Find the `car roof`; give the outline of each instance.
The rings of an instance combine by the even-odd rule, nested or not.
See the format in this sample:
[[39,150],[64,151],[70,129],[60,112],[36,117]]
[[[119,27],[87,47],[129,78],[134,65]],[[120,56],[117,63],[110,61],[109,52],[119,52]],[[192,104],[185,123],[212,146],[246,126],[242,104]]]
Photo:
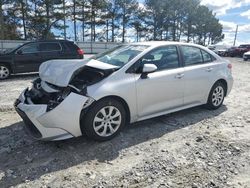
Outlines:
[[242,44],[239,46],[250,46],[250,44]]
[[170,41],[148,41],[146,42],[139,42],[133,43],[131,44],[141,45],[156,46],[171,45],[187,45],[197,47],[201,47],[205,48],[204,46],[191,43],[180,42]]
[[52,39],[50,40],[39,40],[29,41],[29,43],[40,42],[72,42],[73,44],[73,41],[65,40],[60,40],[62,39],[58,40],[56,39]]
[[221,57],[217,55],[217,54],[210,50],[206,47],[201,45],[190,43],[181,42],[169,41],[149,41],[147,42],[142,42],[132,43],[130,44],[140,45],[144,45],[151,46],[152,48],[168,45],[186,45],[196,47],[202,49],[206,51],[209,51],[210,55],[211,54],[218,59],[221,59]]

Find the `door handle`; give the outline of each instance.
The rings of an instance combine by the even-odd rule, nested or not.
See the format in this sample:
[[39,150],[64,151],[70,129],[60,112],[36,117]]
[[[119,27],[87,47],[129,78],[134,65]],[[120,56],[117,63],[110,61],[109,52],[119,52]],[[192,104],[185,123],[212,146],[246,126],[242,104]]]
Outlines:
[[210,72],[214,69],[210,67],[205,70],[208,72]]
[[184,76],[183,72],[182,74],[180,73],[176,75],[175,78],[180,79],[184,77]]

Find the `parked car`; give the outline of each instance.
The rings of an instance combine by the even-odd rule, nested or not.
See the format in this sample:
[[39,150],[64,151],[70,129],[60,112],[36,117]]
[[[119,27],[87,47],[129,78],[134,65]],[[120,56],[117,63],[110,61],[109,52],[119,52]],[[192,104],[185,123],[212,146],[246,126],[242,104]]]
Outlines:
[[91,59],[83,60],[54,60],[45,62],[40,66],[39,73],[40,77],[34,81],[31,89],[25,89],[15,103],[15,107],[33,136],[42,140],[60,140],[83,135],[95,140],[102,141],[109,140],[119,133],[126,124],[135,122],[158,116],[196,106],[205,104],[210,109],[218,109],[222,104],[225,96],[229,94],[231,90],[233,82],[231,70],[232,66],[229,61],[223,59],[208,49],[198,45],[173,42],[144,42],[138,43],[121,45],[109,51],[95,56]]
[[228,49],[220,49],[215,52],[220,56],[223,57],[227,56],[226,55],[226,53]]
[[250,58],[250,51],[246,52],[243,54],[243,59],[244,61],[248,61]]
[[212,45],[207,46],[208,49],[212,51],[215,51],[216,50],[216,46]]
[[209,49],[214,52],[220,56],[224,57],[227,56],[227,53],[226,53],[229,47],[225,45],[211,45],[207,47]]
[[11,74],[31,72],[37,72],[41,64],[46,61],[54,59],[82,59],[84,54],[82,50],[73,42],[65,40],[51,40],[47,41],[43,41],[29,42],[22,45],[14,49],[8,50],[4,54],[0,54],[0,79],[4,79],[8,78]]
[[232,55],[237,47],[235,46],[231,46],[233,47],[228,48],[225,53],[225,56],[228,57],[233,57],[233,55]]
[[235,48],[231,48],[230,52],[229,50],[228,52],[228,56],[233,57],[243,57],[243,54],[248,51],[250,51],[250,44],[243,44],[245,45],[240,45],[240,46]]

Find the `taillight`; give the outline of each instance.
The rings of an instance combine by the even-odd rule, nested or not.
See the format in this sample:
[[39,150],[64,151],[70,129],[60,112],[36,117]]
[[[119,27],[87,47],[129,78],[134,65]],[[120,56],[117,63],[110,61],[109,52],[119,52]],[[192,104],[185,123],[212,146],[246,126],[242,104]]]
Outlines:
[[231,71],[232,67],[232,64],[228,64],[227,66]]
[[79,55],[84,55],[84,51],[83,50],[79,48],[77,51]]

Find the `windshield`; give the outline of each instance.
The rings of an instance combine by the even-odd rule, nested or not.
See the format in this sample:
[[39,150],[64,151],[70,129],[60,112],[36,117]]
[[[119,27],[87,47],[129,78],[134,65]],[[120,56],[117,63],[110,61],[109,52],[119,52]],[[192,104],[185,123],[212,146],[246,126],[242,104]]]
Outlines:
[[108,51],[93,57],[93,59],[95,59],[102,62],[120,67],[124,66],[126,64],[135,57],[149,47],[150,46],[142,45],[121,45],[123,46],[118,46]]

